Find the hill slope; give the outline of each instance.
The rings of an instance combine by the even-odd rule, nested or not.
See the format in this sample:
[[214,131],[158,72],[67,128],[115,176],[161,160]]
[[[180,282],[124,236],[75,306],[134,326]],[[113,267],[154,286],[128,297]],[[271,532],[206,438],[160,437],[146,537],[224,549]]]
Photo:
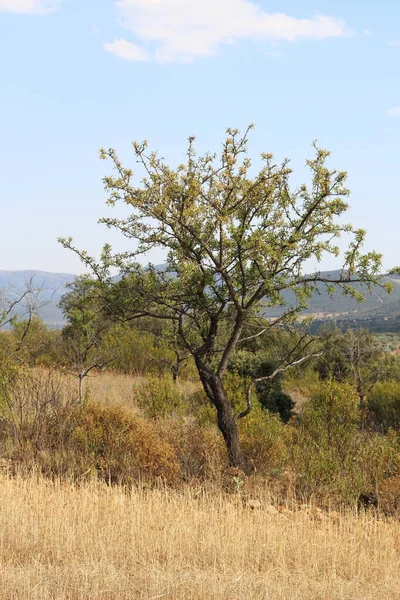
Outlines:
[[[339,290],[331,297],[327,292],[326,286],[319,284],[317,293],[312,296],[305,314],[312,315],[318,320],[323,321],[333,319],[350,323],[361,321],[366,326],[370,323],[379,323],[386,323],[384,330],[390,331],[390,327],[397,320],[395,331],[400,324],[400,277],[393,276],[384,278],[384,281],[390,280],[394,287],[392,295],[377,287],[370,292],[363,286],[356,284],[357,288],[365,294],[365,301],[359,305],[353,298],[343,295]],[[28,282],[33,278],[34,286],[41,289],[40,300],[42,305],[39,311],[39,316],[51,327],[57,328],[62,326],[64,322],[62,313],[58,307],[62,295],[66,293],[68,284],[74,281],[76,275],[70,274],[23,270],[25,271],[0,271],[0,290],[4,290],[9,299],[18,298],[26,289]],[[273,317],[279,315],[283,309],[276,307],[267,310],[266,315]],[[293,305],[294,297],[292,293],[287,293],[284,298],[288,306]],[[330,275],[337,276],[339,272],[331,272]]]
[[62,327],[64,321],[62,313],[58,307],[61,297],[66,293],[68,284],[74,281],[76,275],[71,274],[24,270],[20,271],[0,271],[0,288],[10,301],[17,299],[24,293],[31,280],[34,289],[40,289],[39,297],[41,306],[38,311],[39,315],[48,326],[56,328]]
[[[360,284],[354,284],[354,287],[365,295],[365,302],[359,303],[351,297],[344,295],[339,288],[333,296],[328,295],[326,284],[318,284],[318,290],[311,298],[308,303],[308,309],[303,313],[323,319],[327,319],[340,316],[346,318],[357,318],[370,317],[371,313],[386,316],[393,312],[393,306],[400,303],[400,277],[396,276],[391,276],[382,278],[382,282],[390,281],[393,286],[393,291],[390,295],[377,285],[370,293],[367,287]],[[284,294],[284,298],[288,306],[293,306],[295,302],[294,294],[288,292]],[[322,272],[321,276],[338,278],[340,273],[338,270],[331,272]],[[280,314],[281,308],[277,307],[268,309],[267,315],[276,316]]]

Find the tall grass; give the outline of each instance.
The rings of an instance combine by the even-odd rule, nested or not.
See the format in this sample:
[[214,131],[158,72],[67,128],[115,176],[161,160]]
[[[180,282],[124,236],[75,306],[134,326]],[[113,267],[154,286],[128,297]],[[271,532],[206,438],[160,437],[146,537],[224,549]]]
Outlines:
[[77,485],[66,482],[52,482],[39,477],[10,478],[4,473],[0,478],[0,598],[6,600],[126,600],[130,599],[209,600],[317,600],[394,600],[400,597],[400,535],[398,523],[383,522],[366,515],[357,518],[350,514],[340,516],[308,511],[277,513],[261,497],[261,506],[254,510],[241,503],[240,495],[226,496],[193,488],[178,492],[165,489],[152,490],[134,489],[128,492],[96,482]]

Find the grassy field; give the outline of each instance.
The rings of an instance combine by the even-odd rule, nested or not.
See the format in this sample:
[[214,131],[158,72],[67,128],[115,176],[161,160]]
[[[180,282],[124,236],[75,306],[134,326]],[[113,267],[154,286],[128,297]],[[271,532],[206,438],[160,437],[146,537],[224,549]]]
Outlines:
[[172,600],[311,600],[394,600],[400,597],[400,528],[397,522],[387,523],[368,516],[342,515],[306,510],[277,512],[261,498],[261,506],[253,510],[242,503],[238,495],[225,496],[195,488],[177,493],[170,490],[134,490],[129,493],[98,483],[86,483],[79,486],[71,483],[52,483],[41,478],[10,478],[5,473],[0,478],[0,598],[6,600],[89,600],[167,599]]
[[[142,395],[144,390],[148,387],[149,377],[127,375],[111,372],[104,372],[88,378],[85,382],[85,389],[89,390],[90,398],[97,402],[104,404],[122,406],[136,412],[140,411],[138,404],[138,398]],[[201,382],[182,381],[177,384],[176,389],[185,398],[196,391],[201,390]],[[174,389],[171,377],[166,376],[166,380],[170,383],[170,386]],[[149,379],[157,380],[156,376]]]

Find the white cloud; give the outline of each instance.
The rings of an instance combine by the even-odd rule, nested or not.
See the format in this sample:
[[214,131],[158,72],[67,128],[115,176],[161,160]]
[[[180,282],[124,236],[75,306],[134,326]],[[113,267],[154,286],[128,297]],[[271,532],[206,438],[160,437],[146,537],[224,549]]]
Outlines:
[[366,36],[370,36],[371,35],[371,31],[370,30],[366,28],[364,31],[364,35]]
[[0,12],[5,12],[19,14],[44,15],[53,12],[58,9],[62,1],[63,0],[0,0]]
[[136,45],[125,40],[121,39],[120,40],[116,40],[112,43],[105,43],[103,46],[105,50],[120,58],[132,61],[144,61],[149,60],[149,56],[143,49]]
[[327,16],[319,15],[309,18],[295,18],[281,13],[273,14],[266,13],[255,2],[248,0],[117,0],[116,5],[122,25],[134,33],[143,42],[156,44],[155,57],[160,62],[190,62],[199,57],[213,56],[222,44],[231,44],[243,39],[279,41],[318,40],[329,38],[348,36],[350,32],[342,20]]
[[392,40],[388,42],[388,45],[393,46],[400,46],[400,41],[398,40]]
[[400,117],[400,106],[396,106],[386,111],[389,117]]
[[98,35],[100,34],[100,30],[97,25],[93,25],[92,28],[92,34],[94,35]]

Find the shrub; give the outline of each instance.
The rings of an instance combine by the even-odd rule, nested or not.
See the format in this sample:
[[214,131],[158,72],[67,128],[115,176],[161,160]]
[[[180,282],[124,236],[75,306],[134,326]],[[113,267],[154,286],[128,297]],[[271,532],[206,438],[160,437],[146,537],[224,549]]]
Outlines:
[[73,450],[87,458],[87,464],[92,465],[100,477],[113,483],[131,483],[136,480],[141,479],[152,482],[157,481],[163,481],[169,484],[175,484],[180,479],[180,468],[172,446],[161,438],[153,424],[120,407],[106,406],[95,404],[89,404],[76,412],[74,416],[74,429],[72,438]]
[[[287,423],[293,415],[293,410],[295,405],[291,397],[282,390],[283,373],[280,373],[270,380],[261,381],[256,383],[256,388],[258,400],[262,407],[272,413],[279,415],[283,422]],[[271,376],[277,366],[277,361],[272,359],[268,354],[262,352],[254,353],[241,350],[236,353],[232,365],[233,372],[236,372],[242,379],[245,384],[248,377],[254,379]]]
[[149,376],[144,379],[137,380],[134,384],[134,393],[138,405],[142,410],[146,417],[152,419],[169,415],[183,413],[185,409],[185,405],[182,392],[178,386],[174,384],[170,376],[165,375],[160,377],[154,376]]
[[400,514],[400,477],[399,475],[391,477],[384,480],[380,483],[378,491],[379,509],[385,514],[399,518]]
[[222,436],[215,425],[199,424],[195,417],[188,417],[180,418],[169,417],[158,420],[156,424],[162,438],[167,440],[174,448],[175,454],[179,462],[184,480],[188,481],[196,479],[201,481],[210,480],[218,481],[223,470],[226,466],[226,452]]
[[376,429],[385,433],[391,428],[396,429],[400,429],[400,382],[396,381],[385,381],[377,383],[368,398],[367,403],[368,416]]
[[60,373],[38,369],[28,370],[10,364],[6,372],[0,375],[0,412],[1,452],[21,467],[30,468],[35,467],[49,475],[63,475],[80,476],[84,473],[94,474],[110,482],[130,483],[138,479],[154,482],[162,480],[170,485],[180,480],[180,468],[171,445],[161,439],[153,423],[137,416],[125,409],[91,403],[82,406],[76,404],[76,395],[66,379]]
[[21,458],[28,450],[33,456],[45,449],[52,449],[63,443],[66,438],[76,397],[71,387],[60,373],[41,369],[29,370],[10,363],[7,367],[7,371],[0,376],[0,389],[3,442],[8,441],[8,446],[14,457]]
[[192,414],[200,426],[204,427],[215,426],[217,422],[217,415],[215,407],[213,406],[202,388],[193,392],[188,399],[188,403],[190,414]]
[[357,431],[358,409],[358,396],[351,386],[347,384],[340,384],[334,381],[321,382],[318,390],[312,396],[303,411],[301,419],[297,427],[292,429],[292,439],[290,447],[291,461],[297,476],[297,492],[301,495],[319,494],[342,493],[342,479],[348,468],[349,459]]
[[241,438],[242,447],[247,461],[251,467],[261,475],[269,475],[274,471],[282,471],[287,460],[287,443],[288,439],[285,426],[277,415],[261,409],[260,407],[255,407],[248,416],[239,421],[239,430]]
[[399,457],[395,441],[381,436],[359,431],[358,426],[360,415],[358,395],[349,384],[341,384],[333,381],[322,382],[318,392],[313,395],[303,413],[301,421],[296,427],[292,427],[292,442],[290,446],[291,461],[297,476],[297,494],[308,497],[312,495],[337,497],[345,501],[354,501],[363,493],[375,492],[380,481],[397,470]]

